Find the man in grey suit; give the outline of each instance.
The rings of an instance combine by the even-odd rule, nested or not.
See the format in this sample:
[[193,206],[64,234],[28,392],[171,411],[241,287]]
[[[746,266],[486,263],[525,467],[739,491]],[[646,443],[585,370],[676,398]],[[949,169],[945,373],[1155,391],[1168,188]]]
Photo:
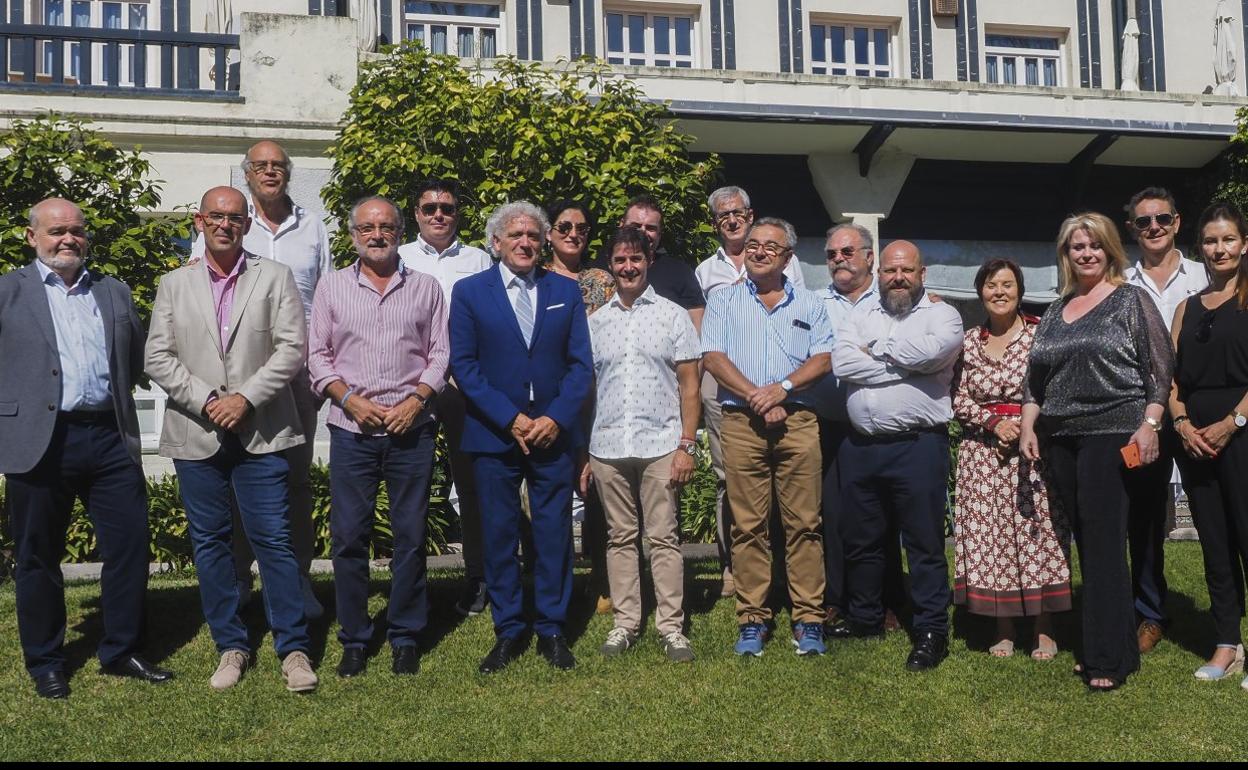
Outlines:
[[191,538],[205,617],[221,660],[209,684],[218,691],[234,686],[244,674],[250,659],[247,630],[239,616],[240,587],[235,578],[230,541],[232,533],[230,491],[234,492],[246,535],[257,558],[263,582],[265,607],[288,691],[308,692],[318,685],[307,654],[309,644],[299,573],[291,542],[288,501],[289,465],[283,451],[304,443],[303,428],[290,384],[306,361],[306,328],[303,307],[291,270],[283,264],[245,252],[241,242],[251,223],[245,198],[234,188],[218,187],[207,191],[195,216],[195,227],[204,235],[205,259],[167,274],[159,284],[145,356],[146,372],[169,396],[160,439],[160,454],[174,459]]
[[144,332],[126,284],[86,269],[89,240],[82,211],[72,202],[51,197],[32,207],[25,237],[38,258],[32,264],[0,277],[0,426],[0,472],[6,475],[6,497],[16,548],[16,599],[19,634],[27,668],[41,697],[64,698],[69,695],[63,648],[66,620],[60,563],[74,499],[81,496],[94,526],[102,562],[102,611],[105,631],[98,648],[102,673],[160,683],[172,677],[137,654],[141,640],[148,560],[147,503],[140,456],[139,428],[131,389],[141,369]]

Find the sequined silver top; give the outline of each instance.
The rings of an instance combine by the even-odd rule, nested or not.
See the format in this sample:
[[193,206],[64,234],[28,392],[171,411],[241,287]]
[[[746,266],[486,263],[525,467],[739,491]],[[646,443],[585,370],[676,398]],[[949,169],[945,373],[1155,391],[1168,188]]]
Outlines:
[[1023,401],[1041,405],[1040,430],[1046,434],[1062,436],[1096,434],[1132,433],[1141,425],[1147,404],[1167,404],[1174,364],[1174,353],[1166,327],[1153,302],[1137,287],[1122,284],[1080,319],[1068,324],[1061,315],[1071,297],[1061,298],[1048,308],[1035,332]]

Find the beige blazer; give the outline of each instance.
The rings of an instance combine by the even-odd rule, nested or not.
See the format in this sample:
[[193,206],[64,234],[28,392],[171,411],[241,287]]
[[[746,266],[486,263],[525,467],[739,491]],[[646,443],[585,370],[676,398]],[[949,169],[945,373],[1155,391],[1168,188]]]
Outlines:
[[274,453],[305,442],[290,383],[306,363],[306,325],[303,304],[289,267],[245,253],[246,266],[237,281],[227,339],[221,341],[206,263],[202,260],[168,273],[159,284],[145,351],[145,372],[168,394],[158,453],[174,459],[200,460],[212,457],[221,448],[222,432],[202,412],[211,394],[242,394],[255,408],[237,433],[244,447],[253,454]]

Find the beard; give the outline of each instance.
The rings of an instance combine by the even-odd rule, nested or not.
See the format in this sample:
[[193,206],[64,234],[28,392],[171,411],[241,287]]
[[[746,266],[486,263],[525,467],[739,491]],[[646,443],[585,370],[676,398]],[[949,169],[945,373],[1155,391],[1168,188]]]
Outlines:
[[924,289],[922,284],[916,284],[903,292],[904,286],[890,286],[881,294],[880,301],[885,311],[894,316],[903,315],[909,313],[922,297]]
[[75,272],[82,268],[85,263],[85,256],[81,254],[68,254],[54,253],[50,255],[38,254],[39,261],[49,268],[55,271],[66,271],[71,270]]

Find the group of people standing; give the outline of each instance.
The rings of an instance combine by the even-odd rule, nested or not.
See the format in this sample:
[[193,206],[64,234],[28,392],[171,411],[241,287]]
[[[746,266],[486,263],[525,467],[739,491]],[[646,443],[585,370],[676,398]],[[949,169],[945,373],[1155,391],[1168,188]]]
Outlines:
[[[572,491],[580,487],[599,607],[614,614],[600,652],[611,657],[629,651],[643,632],[639,536],[647,538],[661,650],[671,662],[690,663],[678,518],[680,489],[694,474],[698,425],[706,425],[720,489],[716,512],[725,594],[736,597],[737,655],[761,655],[775,627],[771,535],[781,532],[794,647],[799,655],[824,654],[828,639],[878,635],[895,627],[906,598],[899,549],[906,548],[914,645],[906,667],[930,670],[947,656],[950,601],[998,618],[997,654],[1012,653],[1015,617],[1037,615],[1035,658],[1057,654],[1049,614],[1070,608],[1069,532],[1078,538],[1085,584],[1082,671],[1092,689],[1116,688],[1138,665],[1139,648],[1161,637],[1165,588],[1160,546],[1164,516],[1167,438],[1181,446],[1214,599],[1220,645],[1201,678],[1219,678],[1243,664],[1238,632],[1248,528],[1233,469],[1248,383],[1235,316],[1248,294],[1237,278],[1244,246],[1242,216],[1227,206],[1201,219],[1200,242],[1213,283],[1195,302],[1172,303],[1179,367],[1157,305],[1203,289],[1173,246],[1179,220],[1168,193],[1148,190],[1132,202],[1132,223],[1146,258],[1131,277],[1115,226],[1095,213],[1069,218],[1058,240],[1062,295],[1040,322],[1021,314],[1022,270],[1004,259],[984,266],[976,280],[989,321],[965,334],[958,311],[926,291],[919,247],[897,240],[876,253],[870,230],[841,224],[827,233],[828,291],[805,291],[790,223],[755,216],[744,189],[721,187],[708,200],[722,248],[695,269],[662,250],[663,209],[652,197],[634,197],[605,240],[602,269],[586,263],[597,222],[582,201],[510,202],[491,212],[484,235],[492,255],[458,241],[460,188],[437,179],[420,186],[413,211],[420,233],[405,244],[403,211],[381,195],[359,199],[346,222],[358,259],[333,271],[324,222],[289,200],[290,158],[278,144],[259,142],[242,161],[249,195],[224,186],[207,191],[195,216],[193,260],[162,278],[146,336],[125,285],[86,267],[89,242],[82,213],[72,202],[50,198],[32,208],[27,236],[37,261],[0,279],[0,356],[23,363],[0,372],[0,421],[23,440],[0,443],[17,551],[17,606],[25,661],[41,697],[67,698],[60,561],[73,496],[85,499],[104,558],[102,672],[159,683],[173,676],[140,656],[147,554],[145,505],[132,386],[143,370],[168,394],[159,452],[173,458],[185,504],[205,617],[220,658],[210,686],[232,688],[253,662],[240,612],[251,596],[254,559],[287,690],[316,689],[307,624],[323,612],[307,576],[312,557],[310,467],[319,406],[329,400],[331,537],[341,678],[365,674],[374,627],[367,609],[369,545],[380,482],[386,482],[394,544],[386,629],[395,674],[417,674],[429,615],[424,532],[437,431],[445,430],[460,504],[467,585],[457,609],[467,616],[491,607],[496,642],[477,668],[485,675],[505,669],[535,635],[537,652],[559,670],[577,664],[564,630],[572,594]],[[951,590],[944,547],[949,420],[966,425],[957,474],[956,580]],[[526,617],[522,580],[532,570],[534,617]],[[1132,572],[1123,550],[1131,532]]]

